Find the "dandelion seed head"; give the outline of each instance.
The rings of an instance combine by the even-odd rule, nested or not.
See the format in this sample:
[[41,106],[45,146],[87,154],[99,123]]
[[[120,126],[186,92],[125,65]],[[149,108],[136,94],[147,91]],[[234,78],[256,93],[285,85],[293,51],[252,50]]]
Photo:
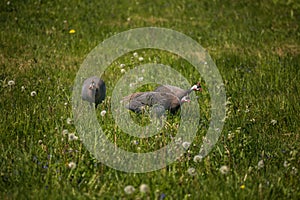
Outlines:
[[11,86],[15,85],[15,82],[13,80],[9,80],[11,81],[8,81],[8,85]]
[[221,166],[219,170],[221,174],[225,174],[224,175],[228,173],[230,170],[228,166],[224,165],[222,166]]
[[196,175],[196,169],[191,167],[190,169],[189,167],[187,171],[189,175],[194,176]]
[[184,142],[183,141],[182,146],[186,151],[188,149],[191,143],[189,142]]
[[127,71],[125,69],[121,69],[121,73],[125,73]]
[[69,162],[68,165],[68,167],[71,169],[75,169],[76,167],[76,163],[72,161],[73,162]]
[[129,185],[124,188],[124,192],[127,194],[131,194],[135,192],[135,188],[131,185]]
[[70,133],[68,136],[68,139],[69,141],[78,140],[78,138],[74,133]]
[[203,158],[201,155],[196,155],[195,157],[194,155],[193,161],[197,163],[197,162],[201,162]]
[[106,114],[106,110],[102,110],[100,114],[103,118]]
[[62,132],[62,134],[63,136],[68,135],[69,131],[66,129],[65,128]]
[[149,186],[146,184],[141,184],[140,187],[140,192],[143,193],[148,193],[150,190]]
[[120,63],[120,68],[124,68],[126,65],[122,63],[121,65]]
[[138,59],[139,61],[143,61],[145,59],[143,57],[139,57]]
[[33,91],[29,94],[33,97],[37,95],[36,91]]
[[138,57],[138,53],[136,52],[134,52],[133,55],[134,57]]
[[67,118],[66,122],[68,123],[66,124],[72,124],[73,122],[74,121],[70,118]]

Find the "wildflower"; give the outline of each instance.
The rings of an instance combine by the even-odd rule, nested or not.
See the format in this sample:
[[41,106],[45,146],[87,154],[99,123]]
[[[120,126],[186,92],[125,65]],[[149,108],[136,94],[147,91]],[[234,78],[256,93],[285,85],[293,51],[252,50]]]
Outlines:
[[78,139],[77,135],[76,137],[74,133],[70,133],[68,136],[68,139],[69,141],[78,140]]
[[38,144],[42,144],[42,140],[40,140],[39,139]]
[[67,120],[67,124],[72,124],[73,122],[74,121],[70,118],[67,118],[66,122]]
[[161,200],[165,199],[166,196],[163,192],[160,196],[159,200]]
[[66,102],[63,104],[66,106],[69,104]]
[[102,110],[100,114],[103,118],[104,117],[106,113],[106,110]]
[[194,155],[193,161],[196,162],[201,162],[203,158],[201,155],[196,155],[195,157]]
[[142,82],[140,81],[143,81],[144,78],[143,77],[139,77],[138,80],[138,81]]
[[69,32],[70,34],[74,34],[76,31],[73,29],[72,28]]
[[294,175],[297,175],[298,171],[299,170],[295,167],[292,167],[292,172],[290,172]]
[[186,151],[188,149],[191,143],[189,142],[184,142],[183,141],[182,146]]
[[140,192],[142,193],[146,193],[150,191],[150,189],[148,185],[146,184],[141,184],[140,187]]
[[21,86],[21,91],[24,91],[25,90],[25,86]]
[[284,166],[286,169],[290,164],[286,161],[284,161],[283,167]]
[[121,69],[121,73],[125,73],[127,71],[125,69]]
[[125,66],[126,65],[122,63],[121,65],[120,63],[120,68],[124,68]]
[[186,171],[192,176],[195,176],[196,174],[196,169],[194,168],[190,168]]
[[69,133],[67,129],[64,129],[62,132],[63,137],[64,136],[69,134],[67,133]]
[[222,173],[220,174],[224,174],[224,175],[228,173],[230,170],[228,166],[225,165],[221,166],[222,167],[218,170]]
[[272,119],[270,123],[273,125],[275,125],[277,122],[277,120]]
[[133,139],[132,144],[137,145],[138,145],[138,141],[134,140]]
[[264,161],[262,160],[260,160],[257,165],[258,167],[258,169],[260,169],[264,167]]
[[135,188],[133,186],[129,185],[124,188],[124,192],[127,194],[131,194],[135,192]]
[[75,169],[76,167],[76,163],[72,161],[73,162],[69,162],[68,165],[68,167],[71,169]]
[[30,94],[32,97],[37,95],[36,91],[32,91]]
[[139,57],[138,59],[139,61],[143,61],[145,59],[143,57]]
[[240,186],[241,189],[245,189],[245,185],[244,184]]
[[134,52],[133,55],[134,57],[138,57],[138,53],[136,52]]
[[8,86],[12,86],[16,84],[15,83],[13,80],[9,80],[11,81],[8,81]]

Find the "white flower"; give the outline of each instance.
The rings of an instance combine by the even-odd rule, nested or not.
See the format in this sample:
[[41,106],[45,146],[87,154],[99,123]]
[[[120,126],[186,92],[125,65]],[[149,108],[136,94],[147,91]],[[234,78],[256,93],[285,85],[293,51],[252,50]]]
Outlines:
[[76,163],[74,162],[70,162],[69,161],[68,166],[70,169],[75,169],[76,167]]
[[15,85],[15,82],[13,80],[9,80],[11,81],[8,81],[8,85],[11,86]]
[[138,80],[138,81],[142,82],[140,81],[143,81],[144,78],[143,77],[139,77]]
[[67,133],[69,133],[67,129],[64,129],[62,132],[63,137],[64,136],[69,134]]
[[38,144],[42,144],[42,140],[40,140],[39,139]]
[[262,160],[260,160],[257,165],[258,167],[258,169],[260,169],[264,167],[264,161]]
[[227,174],[230,170],[228,166],[225,165],[221,166],[222,167],[218,170],[222,173],[220,174]]
[[134,57],[138,57],[138,53],[136,52],[134,52],[133,55]]
[[135,188],[133,186],[129,185],[124,188],[124,192],[127,194],[131,194],[135,192]]
[[190,167],[187,171],[191,176],[195,176],[196,174],[196,169],[191,167],[191,169]]
[[294,175],[297,175],[298,171],[299,170],[295,167],[292,167],[292,171],[290,172]]
[[196,162],[201,162],[203,158],[201,155],[196,155],[195,157],[194,155],[193,161]]
[[72,124],[73,122],[74,121],[70,118],[67,118],[66,122],[68,123],[66,124]]
[[189,142],[184,142],[183,141],[182,146],[186,151],[188,149],[191,143]]
[[77,135],[76,137],[74,133],[70,133],[68,136],[68,139],[69,141],[78,140],[78,139]]
[[32,91],[30,94],[32,97],[37,95],[36,91]]
[[286,161],[284,161],[283,167],[284,166],[286,169],[290,164]]
[[137,145],[138,145],[138,141],[134,140],[133,139],[132,144]]
[[125,69],[121,69],[121,73],[125,73],[127,71]]
[[25,86],[21,86],[21,91],[24,91],[25,90]]
[[277,122],[277,120],[272,119],[270,123],[273,125],[275,125]]
[[139,57],[138,59],[139,61],[143,61],[145,59],[143,57]]
[[104,117],[106,113],[106,110],[102,110],[100,114],[103,118]]
[[146,184],[141,184],[140,187],[140,192],[142,193],[146,193],[150,191],[150,189],[148,185]]
[[122,63],[121,65],[120,63],[120,68],[124,68],[125,66],[126,65]]

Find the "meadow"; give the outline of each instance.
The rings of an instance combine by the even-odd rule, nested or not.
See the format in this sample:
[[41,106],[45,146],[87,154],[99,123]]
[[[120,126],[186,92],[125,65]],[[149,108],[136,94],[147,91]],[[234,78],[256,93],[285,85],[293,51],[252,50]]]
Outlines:
[[[210,0],[194,1],[190,0],[161,2],[157,0],[91,1],[67,0],[44,1],[40,0],[10,1],[0,1],[0,114],[0,199],[262,199],[300,199],[300,193],[300,111],[300,28],[300,2],[295,0],[267,0],[263,1],[237,0]],[[97,118],[107,137],[117,145],[131,152],[148,152],[166,145],[170,140],[170,135],[176,135],[179,119],[178,115],[168,117],[168,123],[162,130],[158,136],[147,139],[137,139],[124,133],[119,129],[112,116],[110,107],[112,90],[118,79],[123,76],[122,69],[129,70],[142,63],[160,63],[174,67],[192,83],[199,81],[203,84],[203,92],[193,94],[193,100],[197,102],[200,108],[200,123],[196,137],[188,151],[173,163],[160,170],[146,173],[128,173],[116,170],[101,163],[87,150],[74,126],[72,107],[72,90],[76,74],[89,52],[104,40],[118,33],[140,27],[164,27],[180,32],[194,39],[209,53],[221,74],[225,85],[227,102],[226,107],[227,115],[223,129],[217,143],[209,154],[203,159],[195,159],[208,126],[210,118],[209,106],[210,98],[204,81],[199,74],[194,73],[191,66],[184,59],[164,51],[144,49],[137,52],[142,59],[138,59],[131,52],[112,63],[103,76],[107,86],[107,98],[96,110]],[[149,119],[131,114],[136,123],[149,124]],[[140,91],[153,89],[156,85],[145,85]]]

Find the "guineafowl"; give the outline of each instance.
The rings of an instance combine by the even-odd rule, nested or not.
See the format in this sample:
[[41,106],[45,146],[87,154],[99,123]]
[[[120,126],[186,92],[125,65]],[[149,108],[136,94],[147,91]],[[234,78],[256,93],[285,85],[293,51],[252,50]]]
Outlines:
[[82,88],[82,99],[86,101],[90,102],[90,104],[95,103],[95,108],[105,99],[106,95],[106,86],[103,80],[95,76],[88,78],[84,81]]
[[138,92],[127,96],[122,99],[129,102],[126,106],[126,108],[136,113],[141,113],[143,107],[147,106],[151,107],[155,106],[159,106],[161,111],[162,110],[168,110],[173,114],[175,114],[178,110],[180,108],[181,104],[185,102],[189,102],[190,100],[188,96],[184,96],[180,99],[176,96],[174,94],[161,92]]

